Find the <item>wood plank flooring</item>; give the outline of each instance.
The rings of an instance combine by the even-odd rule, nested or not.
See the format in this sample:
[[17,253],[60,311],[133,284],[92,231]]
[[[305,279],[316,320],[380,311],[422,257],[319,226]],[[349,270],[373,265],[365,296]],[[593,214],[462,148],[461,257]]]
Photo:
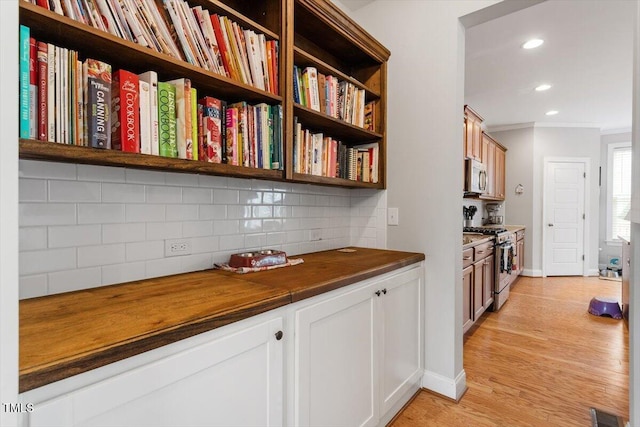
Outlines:
[[620,300],[620,282],[578,277],[533,278],[521,277],[512,287],[510,298],[498,313],[487,312],[466,335],[464,345],[464,364],[468,389],[459,404],[426,391],[421,391],[395,420],[393,427],[416,426],[591,426],[589,407],[595,407],[628,419],[628,331],[623,321],[591,315],[587,312],[590,299],[595,296],[608,296]]

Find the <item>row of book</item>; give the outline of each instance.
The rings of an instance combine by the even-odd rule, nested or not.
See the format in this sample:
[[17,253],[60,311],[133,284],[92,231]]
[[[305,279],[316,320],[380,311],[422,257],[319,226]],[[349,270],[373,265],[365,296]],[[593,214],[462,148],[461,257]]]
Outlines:
[[245,102],[229,103],[210,96],[198,97],[198,92],[186,77],[160,82],[155,71],[136,74],[126,70],[112,72],[110,64],[91,58],[81,61],[76,51],[37,41],[31,37],[29,27],[20,26],[20,137],[60,143],[202,161],[268,169],[283,169],[282,106],[264,104],[250,105]]
[[340,80],[334,76],[319,73],[316,67],[310,67],[301,68],[294,65],[294,102],[316,111],[324,113],[330,116],[371,131],[375,131],[375,108],[374,101],[365,104],[365,90],[357,88],[353,83]]
[[304,174],[347,179],[356,181],[378,183],[379,177],[379,143],[374,143],[350,146],[329,136],[303,128],[301,123],[294,116],[294,133],[293,162],[294,172]]
[[116,36],[180,59],[213,72],[236,80],[274,94],[278,94],[278,40],[267,40],[264,34],[245,29],[225,16],[221,16],[200,6],[190,7],[186,1],[180,0],[28,0],[45,8]]

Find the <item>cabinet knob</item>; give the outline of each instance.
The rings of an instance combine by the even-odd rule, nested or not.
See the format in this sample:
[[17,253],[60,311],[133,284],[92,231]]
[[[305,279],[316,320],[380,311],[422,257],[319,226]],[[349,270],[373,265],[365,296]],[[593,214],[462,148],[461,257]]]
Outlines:
[[382,293],[386,295],[387,291],[387,290],[385,287],[382,291]]
[[275,334],[275,336],[278,341],[282,339],[284,334],[283,333],[282,331],[277,331]]
[[379,290],[378,290],[374,293],[379,297],[381,295],[381,291]]

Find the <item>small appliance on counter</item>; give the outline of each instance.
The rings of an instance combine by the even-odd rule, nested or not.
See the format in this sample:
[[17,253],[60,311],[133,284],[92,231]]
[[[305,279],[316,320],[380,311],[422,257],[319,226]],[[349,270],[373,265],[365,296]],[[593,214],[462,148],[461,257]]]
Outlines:
[[499,214],[503,204],[497,203],[487,203],[486,208],[488,215],[486,224],[495,225],[502,225],[504,222],[504,216]]

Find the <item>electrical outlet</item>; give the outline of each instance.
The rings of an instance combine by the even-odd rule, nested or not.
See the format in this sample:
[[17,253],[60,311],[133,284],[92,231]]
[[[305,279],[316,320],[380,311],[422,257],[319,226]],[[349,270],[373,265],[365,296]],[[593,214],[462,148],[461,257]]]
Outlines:
[[169,240],[165,240],[165,257],[179,256],[191,254],[191,243],[189,240],[179,239],[173,239]]
[[388,208],[387,224],[396,226],[399,225],[399,209],[397,208]]
[[317,241],[322,240],[322,234],[321,236],[322,230],[320,229],[311,229],[309,233],[309,241]]

